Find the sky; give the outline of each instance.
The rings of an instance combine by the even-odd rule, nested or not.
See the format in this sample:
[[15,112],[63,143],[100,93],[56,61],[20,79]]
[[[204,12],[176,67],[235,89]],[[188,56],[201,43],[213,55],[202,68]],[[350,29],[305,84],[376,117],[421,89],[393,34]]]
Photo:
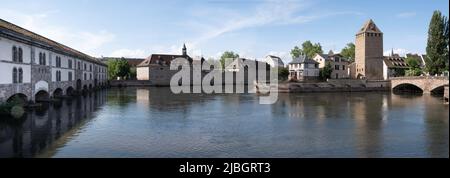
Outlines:
[[219,58],[224,51],[235,51],[242,57],[261,60],[268,55],[278,55],[286,62],[291,61],[289,50],[307,40],[321,44],[325,53],[331,50],[339,52],[348,42],[354,42],[356,33],[368,19],[372,19],[384,33],[384,52],[389,53],[393,48],[395,53],[425,53],[428,27],[433,11],[440,10],[445,16],[449,15],[449,0],[443,0],[252,0],[20,0],[0,0],[0,18],[95,57],[131,57],[144,58],[156,53],[180,54],[184,42],[188,49],[188,54],[192,56],[202,56],[206,58]]

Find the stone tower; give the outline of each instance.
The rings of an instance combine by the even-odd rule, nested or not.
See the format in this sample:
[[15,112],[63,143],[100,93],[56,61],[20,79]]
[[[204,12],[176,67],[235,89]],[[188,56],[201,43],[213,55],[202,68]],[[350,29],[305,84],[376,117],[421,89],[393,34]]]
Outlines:
[[383,34],[380,30],[371,19],[364,24],[364,25],[356,35],[355,52],[355,63],[356,63],[354,76],[351,77],[360,79],[379,80],[383,80]]

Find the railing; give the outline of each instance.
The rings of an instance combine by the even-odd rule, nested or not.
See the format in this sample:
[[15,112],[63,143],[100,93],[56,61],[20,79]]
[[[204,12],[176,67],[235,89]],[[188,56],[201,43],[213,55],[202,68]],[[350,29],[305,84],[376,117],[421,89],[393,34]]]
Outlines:
[[447,76],[414,76],[410,77],[391,77],[388,79],[393,80],[404,80],[419,79],[440,79],[447,80],[450,78]]

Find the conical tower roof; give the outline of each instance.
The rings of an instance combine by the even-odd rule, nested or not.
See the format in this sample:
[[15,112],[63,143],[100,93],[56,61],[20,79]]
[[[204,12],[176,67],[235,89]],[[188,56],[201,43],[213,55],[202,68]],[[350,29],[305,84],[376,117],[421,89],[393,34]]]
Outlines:
[[363,26],[358,33],[358,34],[363,33],[369,32],[370,33],[382,33],[381,31],[373,21],[372,19],[371,19],[367,21]]

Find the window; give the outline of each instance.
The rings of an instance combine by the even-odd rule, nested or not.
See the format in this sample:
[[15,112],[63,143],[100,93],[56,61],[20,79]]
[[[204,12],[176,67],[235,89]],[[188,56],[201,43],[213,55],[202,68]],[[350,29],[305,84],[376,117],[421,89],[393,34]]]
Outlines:
[[335,65],[335,70],[339,70],[339,65]]
[[81,62],[78,62],[78,70],[81,70]]
[[61,81],[61,71],[56,71],[56,81]]
[[92,80],[92,74],[90,74],[90,80]]
[[92,65],[89,66],[89,71],[93,72],[92,71]]
[[342,70],[346,70],[346,69],[345,65],[342,65]]
[[72,60],[70,59],[68,59],[68,68],[71,69],[72,69]]
[[23,60],[23,53],[22,48],[19,47],[18,52],[18,62],[21,62],[22,64]]
[[87,66],[88,65],[84,64],[84,70],[87,70]]
[[17,69],[15,68],[13,68],[13,83],[17,83],[18,82],[17,79]]
[[42,65],[46,65],[46,54],[44,52],[43,54],[42,57],[43,55],[43,60]]
[[61,57],[57,56],[56,59],[56,67],[61,67]]
[[12,60],[13,62],[17,62],[17,56],[18,58],[17,51],[17,47],[15,46],[13,46],[12,51]]
[[44,53],[39,53],[39,65],[46,65],[46,54]]
[[72,81],[72,72],[68,72],[68,81]]
[[18,83],[22,83],[23,81],[23,72],[22,68],[19,68],[18,73],[19,73],[18,78]]
[[87,80],[87,74],[85,72],[84,76],[84,80]]
[[339,57],[335,57],[335,62],[339,62]]
[[39,53],[39,65],[42,65],[42,53]]

